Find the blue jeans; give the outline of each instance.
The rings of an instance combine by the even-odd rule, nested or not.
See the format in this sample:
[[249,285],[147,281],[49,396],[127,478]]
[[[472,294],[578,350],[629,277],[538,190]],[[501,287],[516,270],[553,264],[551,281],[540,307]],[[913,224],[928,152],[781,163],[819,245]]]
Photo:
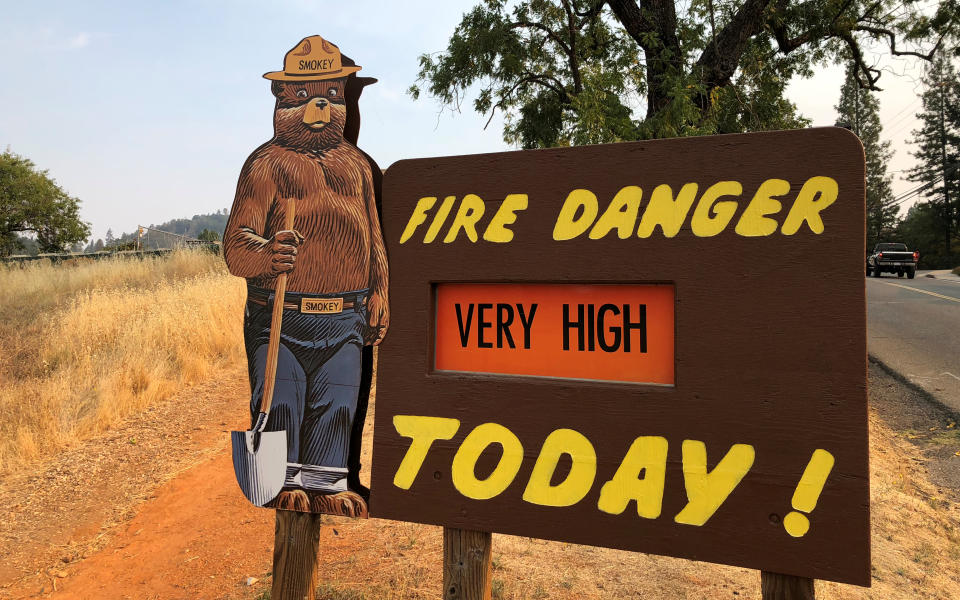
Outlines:
[[[330,297],[348,297],[356,295],[356,306],[335,314],[302,314],[298,310],[284,309],[274,395],[265,431],[286,431],[288,449],[286,487],[331,493],[347,490],[348,461],[361,377],[363,335],[366,328],[366,289],[355,292],[323,295]],[[250,407],[252,419],[256,419],[262,398],[273,298],[270,290],[259,290],[263,295],[270,294],[270,301],[264,306],[247,300],[244,334],[252,393]],[[288,293],[284,301],[299,304],[302,297],[316,298],[321,295]]]

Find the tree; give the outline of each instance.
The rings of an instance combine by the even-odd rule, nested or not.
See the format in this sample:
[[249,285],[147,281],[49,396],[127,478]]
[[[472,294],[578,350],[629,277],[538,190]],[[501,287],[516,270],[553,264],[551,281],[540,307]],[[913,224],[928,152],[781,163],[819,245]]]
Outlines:
[[905,243],[910,250],[916,250],[920,252],[920,263],[922,268],[929,269],[954,268],[960,263],[960,257],[955,253],[949,254],[944,251],[942,220],[937,206],[930,202],[918,202],[911,207],[898,225],[896,241]]
[[79,219],[79,199],[70,196],[44,171],[37,170],[34,164],[29,160],[7,150],[0,155],[0,256],[5,256],[24,246],[18,236],[24,233],[31,233],[35,237],[41,252],[52,252],[61,251],[73,243],[85,240],[89,234],[89,225]]
[[952,254],[952,239],[960,227],[960,86],[955,68],[949,59],[938,57],[931,65],[925,77],[921,112],[916,115],[921,122],[921,129],[913,131],[912,143],[918,148],[913,154],[920,164],[908,171],[908,180],[922,184],[922,194],[934,206],[946,256]]
[[478,112],[492,116],[498,110],[505,114],[504,139],[525,148],[699,134],[799,127],[808,124],[784,96],[785,85],[793,75],[811,76],[813,65],[853,58],[855,79],[866,89],[877,89],[881,71],[867,62],[863,50],[881,43],[891,55],[931,58],[933,50],[953,44],[960,24],[958,0],[942,0],[933,14],[923,14],[917,2],[892,0],[810,0],[798,3],[787,0],[691,0],[687,13],[678,14],[674,0],[521,0],[483,0],[465,15],[442,53],[421,56],[418,83],[411,87],[412,96],[418,97],[422,86],[446,106],[458,109],[468,92],[478,89],[473,105]]
[[32,256],[36,256],[40,252],[38,243],[35,239],[25,236],[19,236],[18,234],[17,239],[18,243],[17,254],[24,254]]
[[207,242],[215,242],[220,240],[220,234],[216,231],[212,231],[205,228],[198,234],[197,239]]
[[864,146],[866,161],[866,247],[871,248],[896,226],[898,210],[892,190],[892,177],[888,173],[888,163],[892,155],[889,142],[881,142],[880,135],[882,128],[879,117],[879,103],[872,92],[861,88],[855,78],[854,67],[851,63],[846,70],[846,76],[839,101],[835,108],[837,112],[837,125],[849,127],[861,140]]

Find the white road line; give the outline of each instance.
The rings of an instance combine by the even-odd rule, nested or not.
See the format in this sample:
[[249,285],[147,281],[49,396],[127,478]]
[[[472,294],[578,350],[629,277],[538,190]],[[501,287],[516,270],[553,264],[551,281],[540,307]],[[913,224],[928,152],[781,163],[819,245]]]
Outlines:
[[960,377],[949,372],[944,372],[940,374],[943,375],[948,375],[959,381],[960,381]]
[[889,285],[929,295],[943,299],[952,301],[960,303],[960,298],[957,298],[940,294],[933,292],[895,283],[889,282],[882,282]]

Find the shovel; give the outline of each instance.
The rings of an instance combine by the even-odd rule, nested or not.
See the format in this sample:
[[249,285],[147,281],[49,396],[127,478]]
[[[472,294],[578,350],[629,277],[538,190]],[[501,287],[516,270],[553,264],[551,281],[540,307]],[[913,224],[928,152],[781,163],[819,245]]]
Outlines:
[[[287,456],[287,437],[285,431],[265,432],[275,386],[281,326],[287,274],[282,272],[277,278],[273,306],[263,393],[259,413],[251,431],[231,431],[233,464],[238,483],[243,493],[251,503],[261,508],[280,494],[286,478]],[[286,202],[285,229],[292,230],[294,225],[295,200],[291,198]]]

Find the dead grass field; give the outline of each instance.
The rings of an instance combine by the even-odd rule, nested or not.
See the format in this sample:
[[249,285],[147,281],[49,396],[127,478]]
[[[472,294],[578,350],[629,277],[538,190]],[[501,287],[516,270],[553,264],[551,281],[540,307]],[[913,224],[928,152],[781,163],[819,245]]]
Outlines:
[[184,384],[201,380],[224,361],[238,358],[241,353],[243,281],[227,274],[221,257],[200,251],[186,251],[159,258],[123,258],[58,265],[46,263],[0,267],[0,413],[0,475],[13,471],[105,429],[131,413],[166,398]]

